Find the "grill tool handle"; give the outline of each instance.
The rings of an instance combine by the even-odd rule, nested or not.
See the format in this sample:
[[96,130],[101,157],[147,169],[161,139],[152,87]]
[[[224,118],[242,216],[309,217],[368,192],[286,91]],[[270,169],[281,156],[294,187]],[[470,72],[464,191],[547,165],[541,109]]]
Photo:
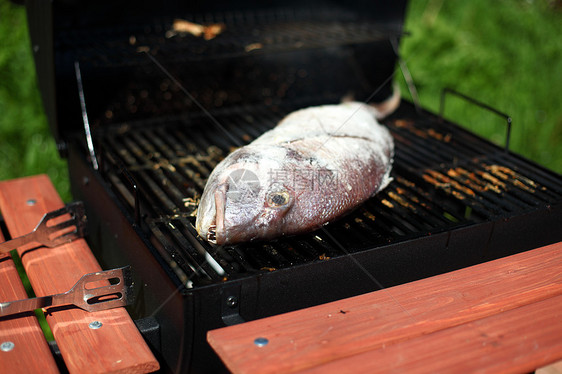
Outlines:
[[0,302],[0,316],[4,316],[31,311],[41,308],[45,308],[50,307],[54,305],[63,305],[68,304],[71,300],[68,294],[64,293],[65,294],[60,294],[51,296],[39,297],[20,300],[9,302]]
[[36,241],[35,239],[37,236],[34,231],[28,234],[0,243],[0,254],[8,253],[13,250],[17,248]]
[[[90,312],[125,306],[131,303],[133,297],[132,288],[132,279],[130,266],[127,267],[86,274],[68,291],[64,293],[47,296],[19,300],[6,302],[0,302],[0,317],[26,312],[32,311],[39,308],[45,308],[55,306],[73,305],[82,309]],[[95,282],[98,287],[87,287]],[[99,286],[100,282],[105,285]]]
[[441,93],[440,102],[439,116],[442,121],[444,113],[445,105],[445,99],[447,94],[452,94],[457,96],[471,103],[489,111],[505,119],[507,127],[506,138],[504,149],[507,153],[509,151],[509,147],[511,130],[512,118],[508,115],[492,107],[477,100],[450,88],[444,88]]
[[[53,247],[70,242],[85,235],[86,229],[86,219],[84,207],[82,202],[74,202],[60,209],[45,214],[35,228],[29,233],[4,242],[0,244],[0,254],[4,254],[24,245],[32,243],[38,243],[44,246]],[[64,221],[54,224],[50,224],[50,221],[59,218]],[[70,218],[64,219],[63,216],[70,214]]]

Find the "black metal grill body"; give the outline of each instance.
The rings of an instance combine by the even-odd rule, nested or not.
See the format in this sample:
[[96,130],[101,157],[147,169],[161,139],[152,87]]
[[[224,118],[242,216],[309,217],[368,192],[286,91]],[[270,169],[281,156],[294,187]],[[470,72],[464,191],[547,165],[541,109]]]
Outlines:
[[[216,3],[216,10],[176,2],[149,13],[150,6],[122,3],[135,11],[116,10],[110,5],[78,5],[29,1],[29,14],[41,87],[54,135],[68,157],[73,195],[85,202],[91,227],[89,242],[104,268],[130,264],[134,268],[137,301],[130,311],[135,320],[153,316],[159,327],[160,339],[150,340],[163,366],[174,372],[216,372],[224,369],[204,339],[208,330],[336,300],[438,274],[562,240],[562,177],[545,169],[404,101],[396,112],[384,121],[397,142],[391,185],[348,216],[313,233],[266,242],[214,247],[197,237],[193,226],[195,210],[207,176],[216,164],[234,148],[251,141],[292,111],[310,105],[335,103],[349,93],[362,100],[381,100],[390,94],[405,3],[390,5],[378,2],[370,7],[355,1],[335,8],[319,3],[306,9],[287,3],[258,11],[257,4],[246,4],[241,11],[225,11],[229,5]],[[211,40],[171,33],[174,17],[202,23],[225,23],[225,30]],[[82,116],[87,113],[92,132],[93,151],[86,142]],[[87,111],[82,112],[77,81],[79,72]],[[91,166],[94,153],[100,169]]]
[[[419,116],[410,103],[403,103],[401,109],[387,121],[397,141],[393,181],[387,189],[350,215],[318,232],[267,243],[255,243],[222,248],[212,247],[195,237],[190,208],[178,203],[179,211],[172,209],[174,194],[163,183],[155,184],[156,179],[168,180],[188,161],[183,157],[154,160],[160,165],[111,165],[111,157],[102,158],[102,165],[114,171],[108,180],[103,174],[93,172],[79,142],[71,142],[69,161],[74,195],[85,201],[94,227],[90,240],[104,266],[132,264],[139,278],[138,301],[131,315],[139,318],[154,315],[161,326],[162,346],[157,348],[171,367],[201,371],[220,365],[205,342],[206,330],[255,319],[356,295],[468,266],[561,240],[562,182],[560,177],[467,132],[428,113]],[[123,160],[133,161],[116,145],[132,136],[137,142],[136,146],[161,154],[143,143],[162,144],[155,133],[166,135],[174,132],[160,123],[155,130],[146,125],[138,129],[117,127],[106,134],[111,141],[111,155],[121,154]],[[208,253],[224,270],[220,275],[202,253]],[[135,213],[133,179],[136,184],[141,213]],[[429,154],[416,162],[409,158],[418,151]],[[155,186],[162,190],[156,194],[147,194]],[[187,129],[172,122],[171,129]],[[135,224],[135,214],[141,217]]]

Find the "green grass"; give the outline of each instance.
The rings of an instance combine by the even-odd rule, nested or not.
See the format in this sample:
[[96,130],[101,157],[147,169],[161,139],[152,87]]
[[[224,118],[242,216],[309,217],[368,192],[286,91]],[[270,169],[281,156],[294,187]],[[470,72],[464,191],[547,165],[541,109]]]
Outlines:
[[[405,29],[412,34],[402,39],[401,51],[417,86],[422,106],[438,113],[440,93],[443,87],[450,87],[489,105],[511,116],[513,121],[510,149],[562,174],[562,105],[560,92],[562,87],[562,8],[553,1],[510,0],[506,1],[473,0],[469,1],[415,0],[410,2]],[[505,121],[460,99],[447,96],[445,116],[503,146],[505,137]],[[410,97],[403,83],[403,97]]]
[[[510,149],[562,174],[562,107],[559,93],[562,86],[562,10],[554,1],[510,0],[474,0],[468,1],[414,0],[410,2],[405,28],[412,34],[402,39],[401,52],[414,78],[423,106],[433,111],[438,110],[440,92],[443,87],[451,87],[490,105],[512,116],[514,122]],[[48,173],[65,202],[71,199],[65,161],[59,158],[43,112],[37,86],[24,9],[5,0],[0,0],[0,129],[0,180],[41,173]],[[466,126],[487,138],[503,145],[504,134],[503,121],[458,99],[452,97],[447,100],[446,116]],[[403,96],[408,97],[407,90],[402,82]]]
[[[65,161],[59,158],[54,140],[48,128],[37,86],[24,9],[5,0],[0,0],[0,80],[0,181],[14,178],[43,173],[48,174],[64,201],[71,200]],[[12,255],[29,297],[35,296],[18,255],[13,250]],[[42,311],[38,309],[35,313],[47,340],[55,340]]]
[[28,33],[24,8],[13,4],[5,0],[0,0],[0,59],[0,180],[15,178],[43,173],[48,174],[64,201],[71,200],[66,164],[65,160],[60,159],[55,143],[48,127],[37,86],[35,71]]

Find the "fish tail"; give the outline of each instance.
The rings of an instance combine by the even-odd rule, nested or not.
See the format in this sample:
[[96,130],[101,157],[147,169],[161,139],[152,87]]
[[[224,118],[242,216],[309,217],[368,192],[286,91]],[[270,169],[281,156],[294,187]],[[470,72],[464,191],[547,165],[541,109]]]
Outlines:
[[342,97],[341,102],[342,103],[348,103],[353,102],[355,101],[355,97],[353,93],[354,92],[349,92],[344,96]]
[[[381,102],[376,103],[372,102],[368,103],[364,106],[377,120],[385,118],[391,114],[399,107],[401,99],[400,90],[399,86],[394,83],[392,95],[385,100]],[[355,102],[354,94],[350,92],[343,97],[342,96],[341,102],[342,104]]]
[[373,109],[373,114],[376,119],[383,119],[391,114],[399,107],[401,99],[400,90],[396,83],[393,87],[393,92],[391,96],[385,100],[379,103],[368,103],[369,107]]

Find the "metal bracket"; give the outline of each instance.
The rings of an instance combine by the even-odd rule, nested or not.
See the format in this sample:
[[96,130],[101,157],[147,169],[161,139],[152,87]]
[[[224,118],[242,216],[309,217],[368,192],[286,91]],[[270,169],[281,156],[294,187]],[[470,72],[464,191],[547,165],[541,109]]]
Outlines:
[[221,313],[223,322],[228,326],[239,324],[245,322],[243,318],[239,315],[240,307],[240,285],[235,285],[231,286],[225,287],[221,289]]
[[153,351],[161,352],[161,334],[160,325],[158,321],[153,317],[146,317],[134,321],[137,328],[145,340]]
[[441,93],[439,115],[440,120],[443,120],[444,111],[445,107],[445,101],[446,95],[450,93],[459,97],[471,103],[489,111],[505,119],[507,126],[506,138],[504,148],[505,152],[509,152],[509,147],[511,131],[512,119],[510,116],[490,106],[468,96],[450,88],[444,88]]

